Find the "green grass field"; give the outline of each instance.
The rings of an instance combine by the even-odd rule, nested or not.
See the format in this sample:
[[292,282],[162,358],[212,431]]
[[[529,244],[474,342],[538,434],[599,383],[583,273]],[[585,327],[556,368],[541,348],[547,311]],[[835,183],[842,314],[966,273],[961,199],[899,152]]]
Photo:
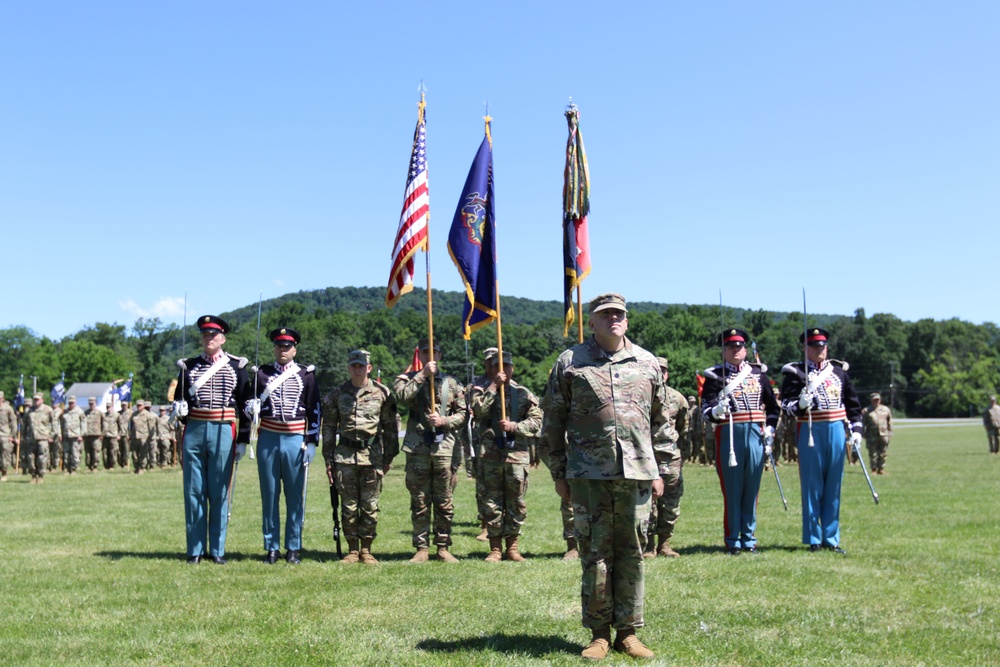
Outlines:
[[[225,566],[185,564],[180,470],[161,470],[139,477],[118,470],[70,477],[50,474],[40,487],[17,474],[0,487],[0,565],[3,601],[0,622],[0,664],[465,665],[581,664],[578,653],[590,635],[579,625],[579,563],[563,562],[557,500],[547,470],[533,472],[523,546],[529,562],[485,565],[486,546],[476,540],[474,485],[463,477],[456,492],[455,564],[410,565],[408,498],[399,465],[386,478],[376,551],[380,566],[342,565],[335,561],[328,488],[319,465],[311,473],[302,566],[262,564],[259,493],[255,467],[245,459],[238,478]],[[674,545],[683,555],[679,560],[658,559],[647,566],[646,622],[639,635],[657,654],[656,665],[1000,665],[1000,457],[989,456],[981,424],[970,422],[943,427],[897,427],[885,476],[874,478],[882,503],[875,507],[859,467],[846,470],[841,521],[846,558],[827,552],[809,554],[801,544],[798,478],[794,467],[779,467],[790,508],[783,511],[772,474],[766,473],[760,496],[758,534],[763,555],[728,557],[721,552],[721,498],[714,468],[685,466],[685,491]],[[632,661],[614,654],[605,663],[623,665]]]

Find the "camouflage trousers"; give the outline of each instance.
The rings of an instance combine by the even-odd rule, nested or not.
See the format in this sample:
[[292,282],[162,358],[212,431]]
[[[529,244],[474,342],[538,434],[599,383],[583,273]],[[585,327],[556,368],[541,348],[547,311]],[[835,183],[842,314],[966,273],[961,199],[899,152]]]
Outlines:
[[481,523],[485,521],[486,514],[486,510],[484,506],[484,499],[483,468],[481,455],[467,460],[472,461],[471,467],[473,471],[475,486],[475,490],[477,513],[477,520]]
[[174,446],[172,441],[165,438],[157,439],[158,454],[157,455],[157,463],[159,467],[171,466],[174,465]]
[[24,461],[24,468],[33,476],[43,477],[47,469],[48,457],[51,443],[44,439],[42,440],[28,440],[26,446],[22,446]]
[[374,540],[376,532],[379,509],[378,501],[382,488],[382,471],[375,467],[338,463],[335,468],[336,472],[336,483],[341,505],[341,524],[344,537],[349,540],[366,539]]
[[128,469],[130,466],[130,439],[126,436],[119,436],[118,454],[117,458],[119,467]]
[[92,471],[96,470],[100,464],[100,460],[101,444],[102,440],[101,436],[85,436],[84,441],[84,445],[85,463],[87,468]]
[[118,437],[116,436],[105,436],[103,439],[102,454],[104,469],[113,469],[115,466],[117,453]]
[[878,438],[866,439],[866,448],[868,451],[871,472],[883,471],[884,469],[889,443],[888,439]]
[[416,548],[428,548],[432,506],[433,506],[434,546],[451,546],[451,532],[454,513],[451,457],[426,456],[406,454],[405,481],[411,499],[410,506],[413,531],[412,545]]
[[483,517],[490,537],[513,537],[519,535],[527,513],[525,496],[528,484],[528,464],[507,463],[491,460],[481,460],[484,495],[483,507],[484,513]]
[[647,543],[646,550],[651,552],[655,547],[654,542],[657,535],[664,541],[669,540],[673,533],[679,514],[679,503],[683,493],[682,458],[679,453],[675,452],[669,463],[668,474],[661,475],[664,483],[664,492],[662,496],[651,503]]
[[133,468],[135,472],[144,469],[151,469],[156,467],[156,438],[150,437],[143,440],[133,439],[131,443],[131,451],[133,463]]
[[59,469],[63,460],[62,456],[63,450],[63,445],[60,439],[56,438],[52,442],[48,443],[48,455],[47,459],[48,463],[48,470],[55,470]]
[[575,532],[582,568],[581,602],[583,626],[592,630],[613,627],[618,630],[644,626],[644,565],[642,550],[651,507],[652,482],[648,480],[604,480],[570,479],[569,483],[574,512]]
[[0,473],[7,475],[10,467],[17,467],[16,462],[13,460],[15,447],[9,436],[0,436]]
[[996,454],[1000,452],[1000,430],[994,429],[987,429],[987,433],[990,453]]
[[83,439],[71,437],[63,440],[63,460],[65,471],[74,471],[80,466],[80,459],[83,448]]

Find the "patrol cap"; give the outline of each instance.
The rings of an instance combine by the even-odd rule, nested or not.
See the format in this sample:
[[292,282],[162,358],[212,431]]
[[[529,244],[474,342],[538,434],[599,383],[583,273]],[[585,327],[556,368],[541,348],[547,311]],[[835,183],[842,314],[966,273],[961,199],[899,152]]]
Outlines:
[[877,400],[875,399],[881,400],[881,396],[879,392],[874,392],[869,395],[870,400]]
[[816,327],[810,329],[799,336],[800,342],[809,344],[809,346],[822,347],[827,345],[830,333],[824,329]]
[[724,331],[720,334],[720,340],[723,345],[728,346],[732,346],[738,348],[745,347],[750,340],[750,335],[744,330],[736,328],[732,328]]
[[293,346],[298,344],[301,340],[301,335],[295,329],[284,327],[275,329],[269,332],[268,337],[275,345],[284,346]]
[[162,413],[166,412],[167,411],[167,407],[162,405],[160,406],[159,407],[159,412]]
[[[503,364],[513,364],[513,356],[511,352],[503,351]],[[496,357],[496,353],[494,353],[494,364]]]
[[198,317],[197,325],[201,333],[210,332],[226,334],[230,331],[229,325],[220,317],[212,315],[206,315]]
[[[429,339],[426,337],[422,337],[418,342],[418,346],[419,350],[424,351],[429,350]],[[434,342],[434,352],[440,352],[441,350],[439,342],[436,339]]]
[[75,395],[71,395],[67,397],[67,401],[70,402],[76,402],[76,400],[77,400]]
[[596,297],[589,302],[589,312],[592,314],[602,310],[613,309],[620,310],[627,313],[626,303],[625,299],[622,295],[615,293],[606,293]]
[[96,405],[96,397],[89,397],[88,400],[89,403],[95,403]]
[[663,370],[669,370],[669,366],[668,361],[665,357],[656,357],[656,360],[659,366]]
[[491,363],[495,363],[495,361],[498,351],[497,347],[489,347],[484,350],[484,360]]
[[367,366],[370,362],[370,354],[367,350],[357,349],[348,353],[348,365],[360,365]]
[[147,406],[147,402],[142,399],[140,399],[135,402],[136,407],[142,408]]
[[692,395],[687,397],[687,401],[690,403],[695,403],[697,402],[697,398],[694,396]]
[[42,393],[38,392],[33,395],[33,399],[35,398],[39,399],[43,399],[43,397]]

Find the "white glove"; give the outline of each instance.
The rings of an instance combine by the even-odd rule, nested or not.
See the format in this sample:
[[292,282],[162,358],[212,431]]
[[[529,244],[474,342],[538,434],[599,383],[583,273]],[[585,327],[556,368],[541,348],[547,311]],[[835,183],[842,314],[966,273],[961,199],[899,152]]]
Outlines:
[[764,426],[764,439],[769,442],[773,441],[775,434],[775,428],[769,425]]
[[260,413],[261,407],[261,400],[256,398],[247,402],[244,412],[248,418],[255,420]]
[[862,438],[860,433],[852,432],[851,436],[850,441],[852,448],[860,446]]
[[175,401],[172,406],[174,414],[180,417],[184,417],[188,415],[188,402],[181,400],[183,401]]
[[235,461],[240,461],[246,452],[246,444],[237,444],[236,447]]
[[769,442],[765,442],[764,451],[765,457],[766,457],[770,458],[772,454],[773,450],[771,445]]
[[305,449],[304,454],[304,465],[310,465],[314,458],[316,450],[316,444],[308,444]]
[[717,405],[712,408],[711,413],[712,417],[718,420],[722,419],[729,415],[730,411],[730,408],[727,400],[722,400]]
[[811,408],[813,404],[813,394],[805,390],[803,390],[799,397],[798,402],[799,409],[805,410]]

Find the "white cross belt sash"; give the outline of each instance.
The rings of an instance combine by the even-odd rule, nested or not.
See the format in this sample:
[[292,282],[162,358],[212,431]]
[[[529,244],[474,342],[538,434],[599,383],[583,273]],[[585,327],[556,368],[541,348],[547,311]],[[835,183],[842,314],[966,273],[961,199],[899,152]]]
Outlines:
[[229,363],[229,357],[227,354],[223,354],[219,359],[215,361],[211,367],[190,387],[189,392],[193,398],[201,388],[223,367]]
[[292,376],[296,374],[301,369],[296,363],[292,363],[291,367],[286,370],[278,376],[272,378],[267,384],[261,395],[260,399],[262,404],[266,402],[271,393]]

